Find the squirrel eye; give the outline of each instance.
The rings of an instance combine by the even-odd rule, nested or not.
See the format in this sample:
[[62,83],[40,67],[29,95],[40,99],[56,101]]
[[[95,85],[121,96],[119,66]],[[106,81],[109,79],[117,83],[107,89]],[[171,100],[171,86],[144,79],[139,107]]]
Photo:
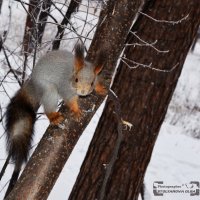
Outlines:
[[78,78],[76,78],[75,80],[76,84],[78,82]]

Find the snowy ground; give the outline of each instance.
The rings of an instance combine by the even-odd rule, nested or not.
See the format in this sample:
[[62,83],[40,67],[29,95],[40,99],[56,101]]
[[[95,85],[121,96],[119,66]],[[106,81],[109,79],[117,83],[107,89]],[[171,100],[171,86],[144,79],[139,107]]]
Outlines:
[[[167,113],[166,119],[163,124],[153,152],[152,158],[145,177],[146,193],[145,192],[146,200],[193,200],[200,199],[200,195],[196,196],[191,196],[187,193],[167,194],[161,197],[153,195],[153,183],[156,181],[163,181],[163,185],[173,186],[180,185],[184,191],[192,186],[191,181],[195,181],[200,182],[200,175],[199,171],[200,165],[200,159],[199,155],[200,149],[199,141],[200,135],[200,88],[200,44],[198,44],[194,54],[189,54],[186,61],[177,87]],[[75,181],[89,144],[92,138],[93,132],[99,118],[102,107],[94,117],[92,121],[81,137],[77,145],[69,159],[48,199],[49,200],[66,200],[68,197]],[[8,2],[11,4],[13,18],[16,19],[19,15],[21,20],[16,20],[10,23],[18,23],[16,28],[12,29],[12,25],[9,32],[9,36],[6,45],[14,50],[20,43],[23,33],[21,32],[25,19],[25,14],[23,14],[23,8],[17,3],[12,1],[4,1],[2,12],[0,16],[0,35],[8,24],[9,18]],[[48,125],[47,119],[43,117],[36,123],[36,129],[42,133],[35,136],[34,144],[37,144]],[[6,158],[4,138],[3,134],[4,130],[1,124],[0,129],[0,170]],[[2,199],[6,190],[4,186],[8,181],[11,173],[13,169],[11,164],[0,184],[0,200]],[[5,94],[1,86],[0,101],[0,105],[4,108],[8,102],[9,98]],[[18,87],[16,83],[14,84],[4,84],[11,97]],[[47,29],[48,34],[44,36],[46,40],[50,41],[54,35],[55,30],[48,24]],[[1,65],[0,72],[0,81],[6,70],[6,66],[1,53],[0,60]],[[13,64],[23,62],[14,54],[19,54],[20,49],[16,49],[10,63]],[[71,51],[73,40],[66,40],[62,47],[68,46]],[[73,23],[77,26],[83,22],[75,17]],[[90,16],[88,20],[94,23],[98,18]],[[80,13],[77,17],[84,18],[84,13]],[[55,11],[54,15],[58,16],[60,14]],[[41,54],[46,49],[41,49]],[[87,29],[91,30],[92,26]],[[9,82],[13,80],[12,78]]]
[[157,197],[153,195],[153,181],[162,181],[168,185],[179,185],[188,184],[192,181],[200,182],[200,175],[199,171],[200,167],[200,159],[199,155],[200,149],[200,141],[196,138],[200,138],[200,100],[199,102],[200,94],[200,45],[198,44],[194,53],[195,54],[189,54],[187,58],[180,78],[176,89],[169,107],[165,121],[163,124],[153,152],[152,158],[146,173],[145,180],[147,188],[146,195],[148,200],[175,200],[194,200],[200,199],[200,196],[191,196],[185,193],[169,194],[165,194],[161,197]]
[[[166,121],[162,126],[162,128],[154,149],[153,155],[145,177],[145,183],[147,188],[146,195],[147,200],[182,200],[200,200],[200,195],[192,197],[188,193],[166,194],[161,197],[157,197],[153,195],[153,183],[156,181],[163,181],[164,185],[179,185],[188,184],[192,181],[200,181],[200,175],[199,171],[200,167],[200,160],[199,155],[200,149],[199,140],[190,137],[183,134],[182,129],[178,127],[171,125]],[[182,187],[185,191],[188,188]]]

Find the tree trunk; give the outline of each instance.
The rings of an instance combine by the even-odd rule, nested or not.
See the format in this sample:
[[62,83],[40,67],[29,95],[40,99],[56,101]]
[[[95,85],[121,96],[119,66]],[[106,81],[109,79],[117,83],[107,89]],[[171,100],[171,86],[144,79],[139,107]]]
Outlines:
[[[117,95],[121,104],[121,116],[119,111],[113,110],[113,107],[116,103],[107,102],[94,136],[74,187],[70,196],[69,200],[137,200],[140,189],[142,185],[145,172],[150,160],[153,148],[170,101],[179,77],[187,54],[200,24],[200,4],[199,0],[152,0],[147,3],[143,12],[154,18],[159,20],[154,20],[147,16],[141,14],[131,30],[134,34],[130,33],[127,39],[127,44],[133,44],[125,49],[124,56],[133,61],[123,60],[130,65],[129,67],[123,62],[120,63],[113,86],[113,89]],[[132,130],[127,129],[120,133],[119,119],[121,118],[133,124]],[[142,44],[137,46],[136,42]],[[165,20],[172,21],[167,23]],[[138,40],[137,36],[141,37]]]
[[[33,200],[42,200],[47,198],[64,165],[78,140],[82,132],[85,128],[94,114],[96,110],[102,102],[104,98],[92,95],[89,97],[80,99],[81,108],[85,110],[91,109],[95,104],[95,108],[93,112],[86,112],[80,122],[74,121],[69,112],[65,109],[64,105],[61,109],[61,111],[67,120],[64,128],[50,126],[47,130],[25,168],[22,174],[13,190],[6,199],[9,200],[26,200],[24,199]],[[90,48],[91,49],[88,58],[94,57],[96,52],[95,50],[105,48],[101,46],[106,43],[108,48],[105,50],[112,56],[108,56],[105,66],[105,70],[113,71],[121,51],[119,47],[123,47],[125,41],[134,19],[141,5],[142,0],[133,1],[131,0],[111,0],[106,4],[110,8],[105,8],[101,15],[101,19],[105,19],[99,23],[95,36],[96,35],[101,35],[97,42],[93,42]],[[121,20],[119,24],[119,19]]]

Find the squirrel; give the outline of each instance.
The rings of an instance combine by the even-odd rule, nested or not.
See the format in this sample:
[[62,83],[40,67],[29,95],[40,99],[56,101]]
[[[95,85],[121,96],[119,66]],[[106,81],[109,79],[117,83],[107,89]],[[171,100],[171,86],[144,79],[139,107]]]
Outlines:
[[78,42],[75,46],[74,55],[68,51],[62,50],[51,51],[41,58],[39,60],[34,68],[30,77],[18,92],[13,97],[7,107],[6,114],[7,150],[8,154],[15,163],[15,167],[14,171],[19,172],[23,163],[26,162],[34,130],[34,124],[36,120],[36,113],[40,105],[43,105],[45,114],[46,114],[51,124],[56,125],[63,122],[64,118],[61,113],[56,111],[59,97],[61,97],[72,113],[76,120],[80,119],[82,112],[79,106],[78,100],[79,96],[87,96],[94,90],[101,95],[106,95],[106,90],[103,84],[98,80],[98,76],[101,72],[105,61],[105,55],[103,51],[100,51],[94,63],[86,61],[84,57],[84,45]]

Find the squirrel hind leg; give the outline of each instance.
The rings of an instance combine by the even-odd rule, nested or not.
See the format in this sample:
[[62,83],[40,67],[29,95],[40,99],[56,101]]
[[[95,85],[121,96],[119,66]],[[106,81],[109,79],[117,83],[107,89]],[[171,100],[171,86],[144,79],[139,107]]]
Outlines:
[[58,92],[56,86],[52,84],[47,84],[49,85],[44,88],[43,89],[44,92],[42,97],[41,102],[44,108],[46,114],[51,124],[56,125],[57,125],[64,121],[64,118],[60,112],[56,112],[58,100],[59,97]]
[[59,112],[49,112],[51,113],[46,113],[47,116],[51,124],[56,125],[57,125],[63,122],[64,120],[64,119],[63,115]]

